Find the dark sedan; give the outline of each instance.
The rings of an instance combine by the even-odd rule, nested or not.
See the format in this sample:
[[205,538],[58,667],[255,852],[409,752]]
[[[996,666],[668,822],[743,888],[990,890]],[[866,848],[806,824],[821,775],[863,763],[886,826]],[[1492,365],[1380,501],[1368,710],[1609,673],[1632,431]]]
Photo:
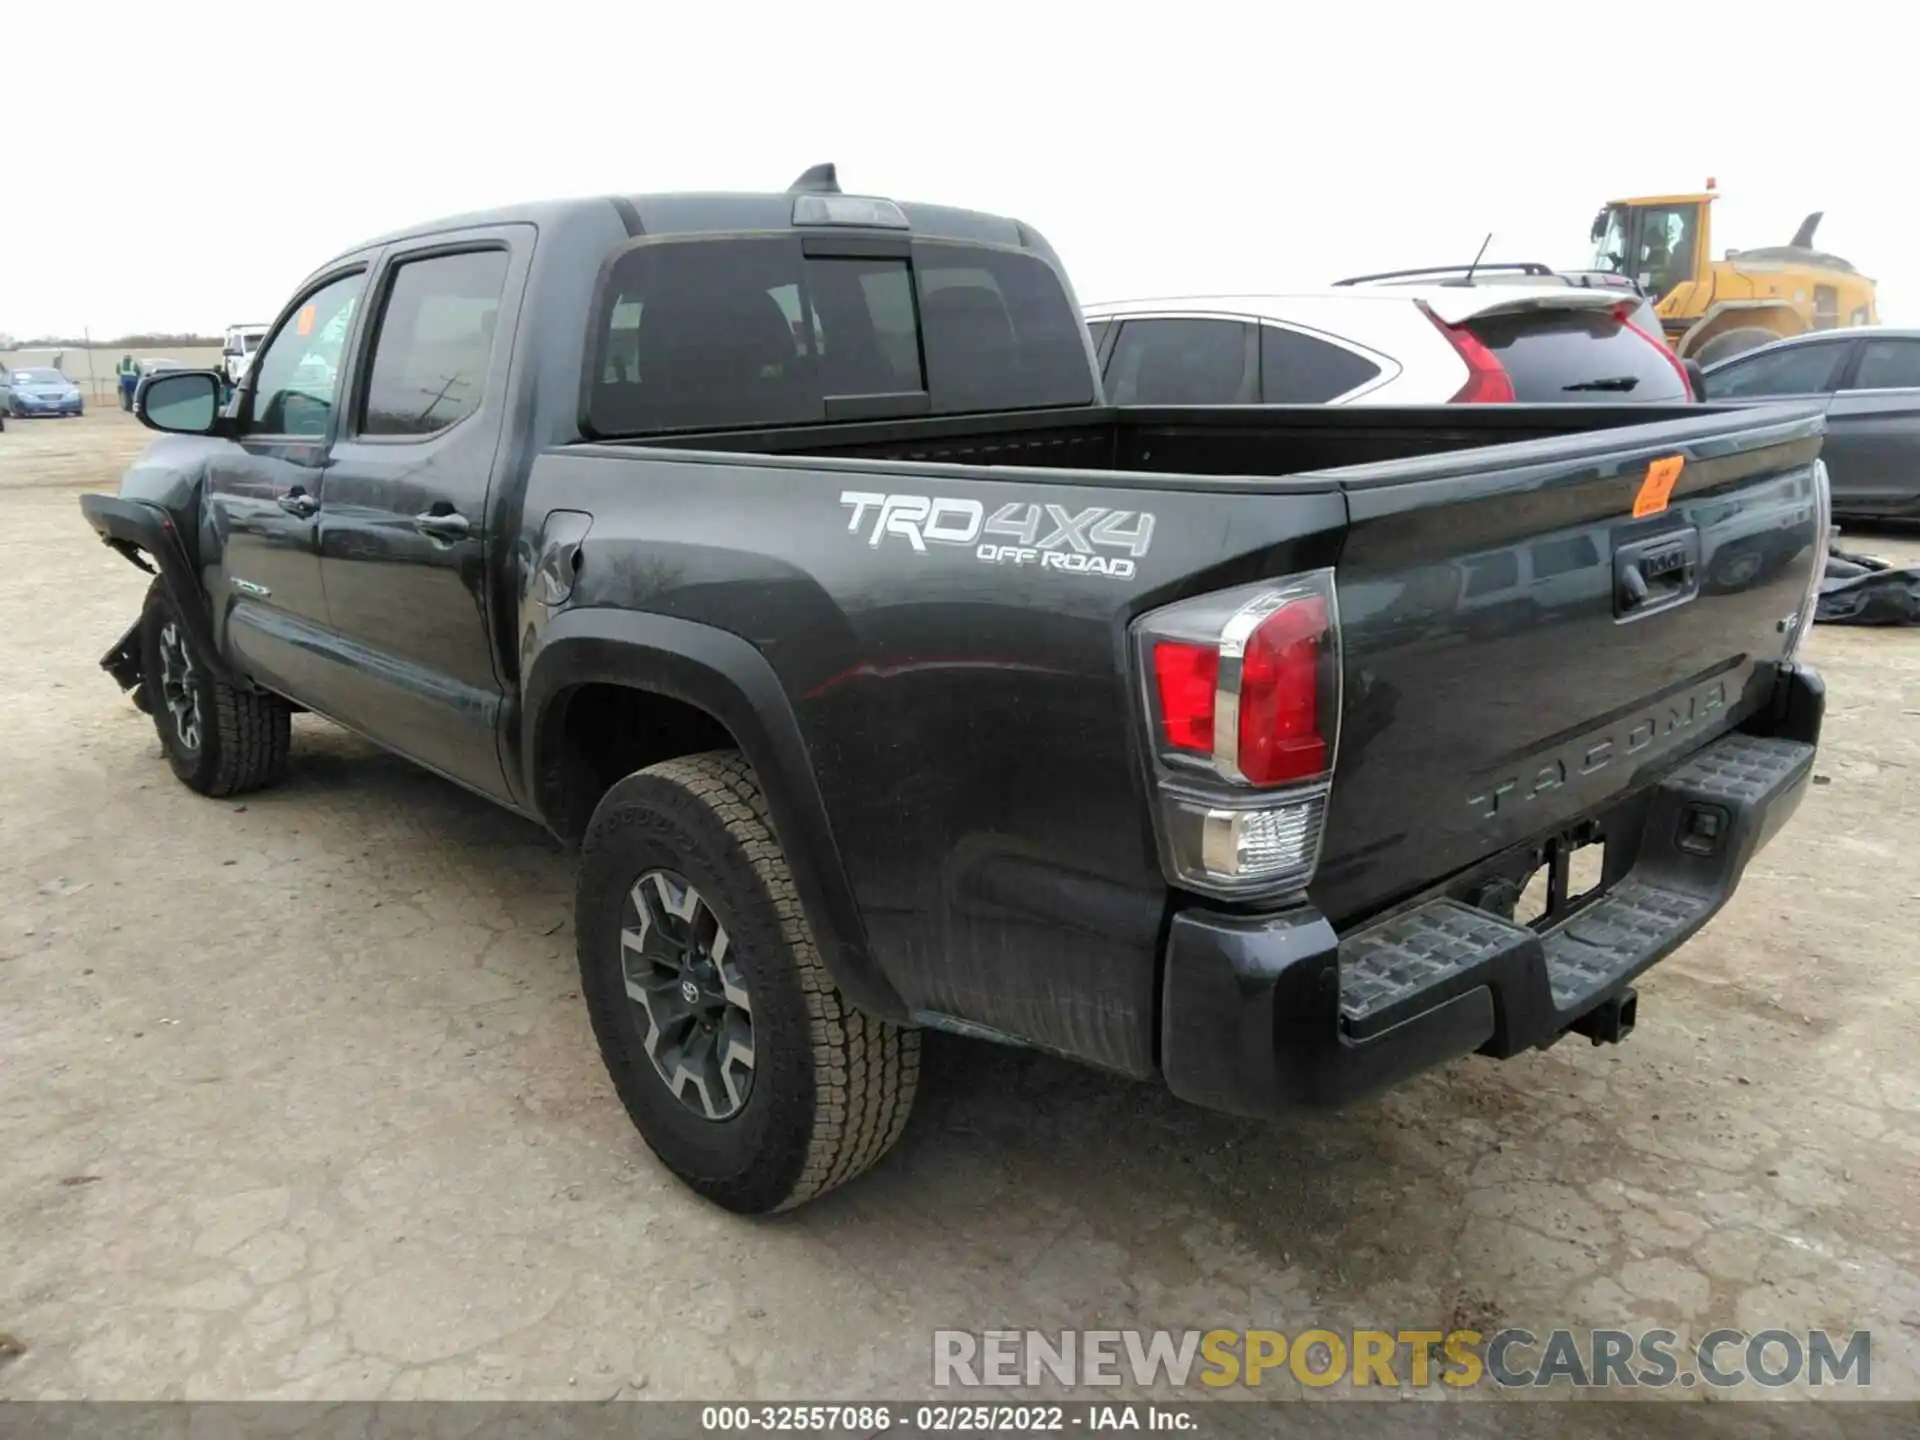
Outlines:
[[1920,329],[1861,327],[1792,337],[1744,353],[1706,369],[1706,397],[1711,403],[1789,399],[1825,399],[1828,430],[1822,453],[1828,468],[1835,515],[1848,518],[1920,518]]

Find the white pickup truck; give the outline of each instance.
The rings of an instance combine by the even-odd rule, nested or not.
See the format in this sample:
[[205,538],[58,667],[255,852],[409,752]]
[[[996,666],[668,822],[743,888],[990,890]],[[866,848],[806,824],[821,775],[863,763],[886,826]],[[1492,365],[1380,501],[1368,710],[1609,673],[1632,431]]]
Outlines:
[[228,327],[225,333],[221,369],[230,383],[237,386],[244,375],[255,353],[267,334],[268,326],[261,324],[242,324]]

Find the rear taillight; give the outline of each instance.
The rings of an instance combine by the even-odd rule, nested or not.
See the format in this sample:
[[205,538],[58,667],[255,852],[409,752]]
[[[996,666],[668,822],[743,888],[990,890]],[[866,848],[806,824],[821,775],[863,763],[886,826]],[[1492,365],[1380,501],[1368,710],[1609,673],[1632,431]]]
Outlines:
[[1340,688],[1337,611],[1332,572],[1323,571],[1190,599],[1151,613],[1135,623],[1134,636],[1152,742],[1160,839],[1169,878],[1191,888],[1234,898],[1300,888],[1311,875],[1317,858],[1337,740]]
[[1468,381],[1448,402],[1459,404],[1513,403],[1517,398],[1511,378],[1489,348],[1466,325],[1449,325],[1422,302],[1420,308],[1447,340],[1470,371]]
[[1632,321],[1638,307],[1623,304],[1614,308],[1614,314],[1621,324],[1655,348],[1675,372],[1679,380],[1684,394],[1689,402],[1699,399],[1694,390],[1691,377],[1680,359],[1663,338],[1650,333]]

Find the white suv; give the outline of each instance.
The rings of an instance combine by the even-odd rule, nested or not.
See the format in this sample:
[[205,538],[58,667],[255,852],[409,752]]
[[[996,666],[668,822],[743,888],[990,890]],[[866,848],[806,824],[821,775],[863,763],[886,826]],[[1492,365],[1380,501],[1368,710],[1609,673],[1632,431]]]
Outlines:
[[1126,405],[1318,404],[1419,405],[1454,403],[1685,403],[1695,398],[1686,370],[1661,340],[1636,325],[1638,299],[1557,282],[1550,285],[1480,284],[1359,284],[1288,294],[1164,298],[1114,302],[1086,307],[1109,403]]

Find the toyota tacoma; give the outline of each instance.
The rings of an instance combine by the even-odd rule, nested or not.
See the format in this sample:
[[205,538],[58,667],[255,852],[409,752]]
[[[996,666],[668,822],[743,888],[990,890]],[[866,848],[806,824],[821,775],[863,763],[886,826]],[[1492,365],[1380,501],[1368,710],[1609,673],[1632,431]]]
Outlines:
[[[207,796],[271,785],[288,767],[291,714],[311,710],[537,822],[580,850],[574,923],[585,998],[614,1085],[646,1143],[695,1191],[743,1213],[799,1204],[873,1165],[907,1122],[926,1027],[1044,1049],[1243,1115],[1344,1103],[1458,1056],[1513,1057],[1573,1035],[1616,1041],[1635,1023],[1635,980],[1705,924],[1802,798],[1823,713],[1822,682],[1800,659],[1828,532],[1818,410],[1670,405],[1133,408],[1105,405],[1074,292],[1041,234],[1010,218],[843,193],[823,166],[785,192],[596,198],[516,207],[415,227],[340,255],[298,288],[226,406],[211,372],[149,377],[138,415],[163,437],[83,513],[105,542],[155,574],[143,612],[102,663],[152,719],[176,777]],[[1777,540],[1768,566],[1716,566],[1715,545],[1762,527]]]

